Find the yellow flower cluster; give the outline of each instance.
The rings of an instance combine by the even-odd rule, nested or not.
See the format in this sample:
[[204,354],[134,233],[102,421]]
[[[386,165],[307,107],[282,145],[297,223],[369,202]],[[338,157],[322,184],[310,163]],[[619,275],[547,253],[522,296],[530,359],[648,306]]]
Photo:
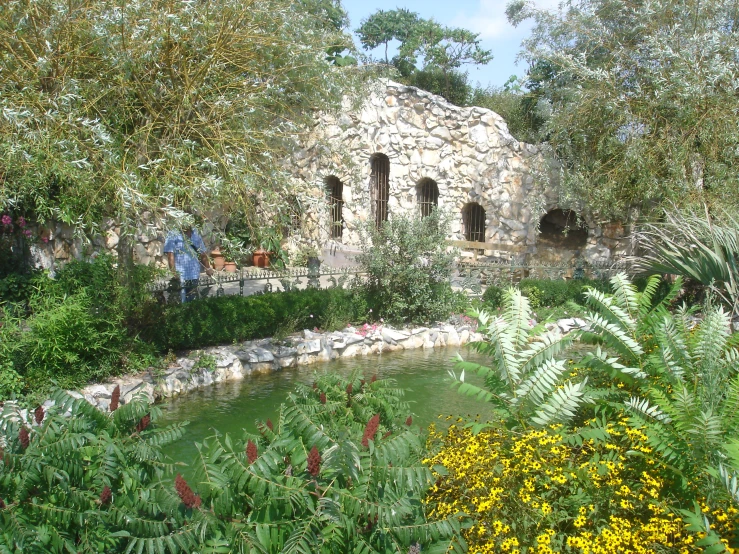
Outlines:
[[[445,434],[431,429],[430,446],[437,454],[424,461],[430,466],[444,466],[426,500],[432,516],[444,517],[465,513],[471,525],[463,532],[471,554],[506,552],[550,553],[557,552],[578,552],[592,554],[671,552],[685,554],[702,551],[696,543],[701,537],[691,534],[669,504],[669,486],[650,457],[634,453],[650,454],[647,438],[641,430],[630,428],[625,419],[605,426],[605,439],[569,443],[564,440],[558,426],[516,433],[501,427],[490,427],[474,435],[469,428],[452,425]],[[727,537],[739,526],[736,510],[710,510],[706,507],[704,511],[712,516],[713,524],[721,525]]]

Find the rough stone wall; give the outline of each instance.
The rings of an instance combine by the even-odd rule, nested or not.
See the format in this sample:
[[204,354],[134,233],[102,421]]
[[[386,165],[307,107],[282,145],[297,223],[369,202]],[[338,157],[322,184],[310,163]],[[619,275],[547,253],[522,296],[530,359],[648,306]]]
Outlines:
[[[485,241],[514,247],[517,253],[544,263],[566,263],[578,255],[591,262],[614,260],[628,252],[627,229],[618,223],[598,224],[584,215],[588,230],[587,240],[576,248],[540,240],[536,226],[543,214],[560,207],[556,191],[557,173],[539,146],[518,142],[509,132],[505,122],[497,113],[478,107],[460,108],[424,91],[389,81],[381,81],[358,111],[348,105],[341,116],[321,116],[313,133],[288,163],[303,209],[300,234],[292,234],[286,241],[286,247],[293,252],[305,244],[318,247],[341,246],[351,250],[359,245],[359,227],[362,221],[373,220],[370,188],[372,156],[383,153],[389,160],[389,191],[388,208],[390,215],[418,213],[417,187],[423,179],[431,179],[438,185],[438,206],[453,217],[449,240],[465,240],[461,210],[469,203],[478,203],[485,211]],[[72,227],[58,223],[45,231],[49,243],[34,246],[34,253],[45,267],[96,251],[115,252],[120,240],[120,229],[114,220],[107,220],[90,244],[74,236]],[[145,212],[141,217],[134,239],[134,259],[140,263],[166,265],[162,250],[166,231],[154,215]],[[343,182],[343,233],[340,240],[331,239],[326,180],[331,175]],[[201,230],[207,246],[215,245],[216,239],[211,235],[212,225]],[[507,256],[505,252],[485,251],[486,256]]]
[[[465,240],[462,213],[463,206],[474,201],[485,209],[485,241],[518,247],[519,251],[535,255],[537,251],[537,226],[540,216],[558,206],[553,184],[558,176],[540,147],[520,142],[511,136],[503,119],[492,111],[478,107],[461,108],[450,104],[442,98],[414,88],[388,82],[371,94],[359,111],[346,110],[340,117],[322,117],[311,140],[293,157],[292,168],[297,180],[310,184],[313,197],[326,197],[325,182],[328,177],[336,177],[343,182],[343,209],[344,231],[340,243],[349,246],[359,245],[358,227],[361,222],[373,219],[371,208],[371,157],[377,153],[389,157],[389,215],[418,213],[417,188],[422,179],[431,179],[436,182],[439,192],[438,206],[452,215],[451,240]],[[587,244],[576,252],[550,250],[548,257],[568,259],[578,253],[590,261],[601,261],[617,257],[624,249],[620,240],[624,233],[606,245],[603,239],[603,231],[590,220]],[[313,213],[304,224],[304,232],[312,242],[322,244],[330,243],[328,202],[324,201],[317,214]]]

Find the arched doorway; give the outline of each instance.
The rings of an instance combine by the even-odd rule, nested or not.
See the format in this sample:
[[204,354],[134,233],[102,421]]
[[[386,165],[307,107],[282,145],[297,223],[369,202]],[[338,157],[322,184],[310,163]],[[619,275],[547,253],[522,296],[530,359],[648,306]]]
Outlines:
[[575,250],[584,247],[587,243],[588,234],[587,229],[582,226],[576,213],[572,210],[563,210],[558,208],[549,211],[541,218],[539,226],[539,234],[536,241],[541,245],[570,250]]

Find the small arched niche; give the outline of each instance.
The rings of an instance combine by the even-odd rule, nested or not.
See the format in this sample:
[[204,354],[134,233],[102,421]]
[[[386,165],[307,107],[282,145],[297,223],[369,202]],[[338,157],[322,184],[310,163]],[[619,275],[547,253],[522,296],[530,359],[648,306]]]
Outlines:
[[465,240],[473,242],[485,242],[486,224],[486,213],[483,207],[474,201],[465,205],[462,210],[462,216]]
[[438,207],[439,192],[437,183],[433,180],[429,178],[424,178],[419,181],[417,187],[417,202],[420,212],[422,218],[430,215],[434,209]]
[[389,172],[390,166],[389,159],[385,154],[377,153],[370,158],[371,169],[370,180],[370,195],[372,207],[372,213],[377,229],[381,227],[382,223],[388,220],[389,180]]
[[548,212],[541,218],[539,228],[538,242],[543,245],[566,249],[576,249],[586,246],[588,235],[587,229],[580,224],[576,213],[572,210],[563,210],[558,208]]
[[342,237],[344,223],[342,211],[343,205],[343,183],[335,176],[330,176],[325,179],[325,183],[328,199],[330,215],[330,237],[333,239],[341,239]]

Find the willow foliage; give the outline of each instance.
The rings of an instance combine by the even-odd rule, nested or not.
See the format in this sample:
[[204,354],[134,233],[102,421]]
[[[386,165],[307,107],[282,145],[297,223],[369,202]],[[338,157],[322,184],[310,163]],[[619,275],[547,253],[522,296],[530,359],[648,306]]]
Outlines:
[[90,228],[110,214],[124,219],[147,209],[206,208],[258,191],[275,191],[285,182],[278,165],[312,122],[314,110],[337,108],[343,94],[352,88],[352,70],[336,66],[326,52],[342,50],[348,43],[333,3],[314,0],[219,1],[137,0],[122,3],[105,0],[13,0],[3,4],[0,28],[0,204],[35,213],[41,220],[52,217]]
[[530,18],[535,23],[530,38],[524,41],[523,58],[530,63],[529,84],[552,109],[545,133],[557,158],[562,162],[563,193],[605,216],[625,217],[634,206],[649,211],[669,200],[682,205],[704,200],[718,204],[736,203],[739,181],[736,174],[739,104],[736,92],[739,64],[736,54],[739,44],[739,14],[735,0],[713,0],[707,3],[695,0],[567,0],[555,11],[537,9],[523,0],[515,0],[509,4],[507,15],[515,24]]

